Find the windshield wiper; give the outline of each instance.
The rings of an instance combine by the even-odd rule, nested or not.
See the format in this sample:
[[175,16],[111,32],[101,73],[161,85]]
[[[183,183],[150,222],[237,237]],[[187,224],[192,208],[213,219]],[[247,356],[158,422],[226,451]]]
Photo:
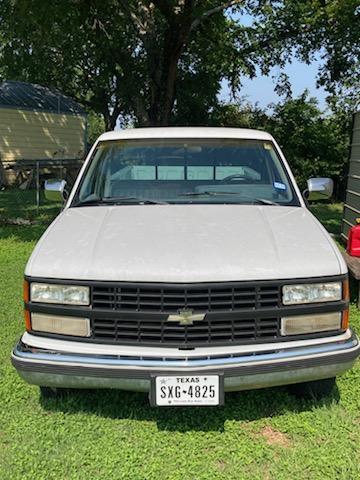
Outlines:
[[278,203],[270,200],[259,198],[255,198],[252,202],[252,203],[257,204],[268,205],[279,206],[282,205]]
[[[211,191],[204,191],[202,192],[188,192],[178,195],[181,196],[219,196],[242,195],[238,192],[233,192]],[[257,204],[279,206],[280,204],[276,202],[269,200],[261,198],[257,198],[253,199],[249,197],[249,201],[245,203]]]
[[230,192],[212,191],[205,191],[201,192],[186,192],[178,195],[181,196],[204,196],[231,195],[239,195],[239,193],[237,192]]
[[142,199],[137,197],[127,196],[119,196],[117,197],[91,198],[87,200],[81,201],[75,204],[76,207],[85,206],[111,205],[119,205],[128,203],[143,204],[168,204],[168,202],[163,201],[159,201],[147,199]]
[[138,198],[140,197],[128,196],[119,196],[115,197],[105,197],[101,200],[106,202],[118,204],[129,201],[130,202],[134,202],[142,204],[157,204],[164,205],[169,203],[165,201],[164,201],[148,199]]

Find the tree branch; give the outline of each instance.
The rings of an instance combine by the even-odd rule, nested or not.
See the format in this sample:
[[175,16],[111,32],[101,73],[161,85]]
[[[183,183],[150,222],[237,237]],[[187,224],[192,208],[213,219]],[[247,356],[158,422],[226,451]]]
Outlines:
[[136,96],[134,96],[134,107],[135,112],[134,112],[141,127],[142,126],[148,126],[149,124],[149,118],[148,113],[145,106],[143,97],[140,95]]
[[198,17],[193,20],[190,27],[190,31],[194,31],[204,20],[215,14],[233,6],[238,4],[243,3],[243,0],[230,0],[232,1],[225,2],[205,12]]
[[136,33],[143,35],[145,31],[145,27],[143,23],[140,19],[134,12],[129,5],[129,2],[126,0],[120,0],[120,4],[122,5],[124,12],[126,12],[131,20],[132,24],[135,29]]
[[153,2],[152,2],[155,6],[167,19],[171,18],[174,14],[174,10],[172,8],[170,4],[167,0],[153,0]]

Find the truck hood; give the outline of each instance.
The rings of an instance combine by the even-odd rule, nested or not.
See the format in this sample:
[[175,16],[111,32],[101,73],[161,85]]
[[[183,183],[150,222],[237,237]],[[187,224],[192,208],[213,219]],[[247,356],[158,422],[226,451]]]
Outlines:
[[126,206],[100,206],[69,208],[63,211],[47,230],[37,245],[29,261],[25,272],[27,276],[57,279],[150,282],[209,282],[301,278],[337,275],[346,272],[346,267],[335,244],[325,230],[307,209],[300,207],[237,205],[130,205]]

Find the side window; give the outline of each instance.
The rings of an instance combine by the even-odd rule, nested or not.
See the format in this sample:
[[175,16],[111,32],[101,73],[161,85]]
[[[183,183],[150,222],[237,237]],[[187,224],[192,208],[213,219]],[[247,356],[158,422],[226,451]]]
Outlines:
[[98,182],[97,180],[101,177],[95,173],[99,172],[99,167],[103,161],[103,160],[106,155],[106,149],[101,145],[96,151],[93,158],[91,162],[83,183],[79,194],[79,198],[81,201],[92,195],[96,194],[98,189]]
[[265,142],[265,147],[267,151],[269,168],[271,171],[272,183],[273,189],[277,197],[281,197],[285,200],[291,200],[292,194],[289,187],[289,183],[285,172],[281,165],[280,161],[276,153],[273,149],[271,143],[267,148],[266,146],[267,144]]

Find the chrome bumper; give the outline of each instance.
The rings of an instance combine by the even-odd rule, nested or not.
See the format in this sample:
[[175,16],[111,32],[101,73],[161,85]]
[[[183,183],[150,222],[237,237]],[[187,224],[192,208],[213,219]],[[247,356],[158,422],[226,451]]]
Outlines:
[[350,329],[341,335],[313,340],[271,343],[249,346],[201,348],[190,351],[174,349],[122,347],[55,340],[25,334],[12,351],[12,362],[21,377],[28,383],[43,386],[71,388],[113,388],[136,391],[150,391],[150,380],[153,375],[174,375],[219,374],[224,376],[224,391],[233,391],[267,387],[328,378],[339,375],[352,367],[360,353],[360,345],[357,337]]

